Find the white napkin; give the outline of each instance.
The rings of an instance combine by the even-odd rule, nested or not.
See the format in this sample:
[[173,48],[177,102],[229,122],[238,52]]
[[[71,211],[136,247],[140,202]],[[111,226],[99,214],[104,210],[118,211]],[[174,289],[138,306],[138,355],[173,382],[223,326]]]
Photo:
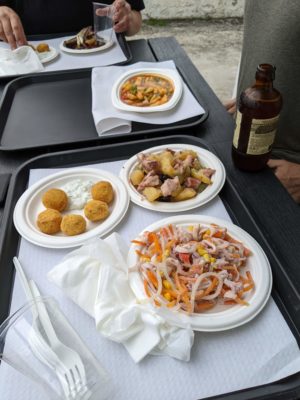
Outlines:
[[70,253],[56,266],[47,274],[48,280],[62,289],[64,293],[89,314],[95,318],[97,330],[109,339],[123,344],[135,362],[141,361],[147,354],[166,355],[185,361],[189,361],[191,348],[193,344],[194,334],[191,329],[183,329],[171,326],[161,317],[156,314],[145,304],[138,304],[136,298],[129,285],[127,277],[128,269],[126,263],[127,248],[118,234],[114,233],[104,240],[95,239],[87,243],[80,248]]
[[140,122],[150,124],[169,124],[197,116],[202,115],[205,111],[192,94],[186,84],[183,85],[183,93],[181,98],[177,105],[172,109],[168,111],[144,114],[142,113],[122,111],[118,110],[112,105],[111,96],[113,86],[117,79],[128,70],[132,70],[138,68],[154,68],[177,69],[173,61],[166,61],[157,63],[147,62],[141,62],[127,66],[115,66],[94,68],[92,72],[92,111],[96,128],[98,135],[112,133],[127,133],[131,132],[131,121]]
[[29,46],[22,46],[14,50],[9,49],[5,48],[0,48],[0,76],[15,75],[31,73],[43,70],[44,68],[38,56],[34,50]]

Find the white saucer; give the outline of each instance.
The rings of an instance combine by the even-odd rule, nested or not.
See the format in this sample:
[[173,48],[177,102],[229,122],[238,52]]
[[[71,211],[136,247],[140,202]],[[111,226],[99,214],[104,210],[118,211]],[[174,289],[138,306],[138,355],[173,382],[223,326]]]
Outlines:
[[[177,70],[169,69],[147,68],[141,68],[128,71],[122,75],[118,79],[113,86],[111,95],[112,101],[114,107],[123,111],[137,112],[142,113],[149,113],[165,111],[169,110],[175,107],[180,99],[182,94],[183,88],[182,80]],[[161,105],[150,107],[144,107],[132,106],[121,101],[120,96],[120,89],[124,82],[128,79],[136,75],[140,75],[141,74],[154,74],[159,75],[172,82],[174,87],[174,92],[170,100],[165,103]]]
[[125,184],[129,192],[131,200],[136,204],[144,208],[161,212],[180,212],[194,209],[203,205],[210,201],[219,193],[223,186],[226,178],[226,174],[225,169],[221,161],[213,153],[199,147],[187,144],[169,144],[143,150],[141,152],[146,154],[153,153],[159,153],[167,148],[172,149],[177,151],[182,150],[192,150],[197,153],[201,163],[205,167],[215,169],[215,172],[211,178],[212,184],[207,186],[204,190],[195,197],[187,200],[176,202],[160,202],[158,201],[150,202],[140,193],[136,189],[130,182],[130,176],[138,161],[136,155],[127,160],[120,172],[120,177]]
[[[125,215],[129,205],[129,198],[126,187],[118,177],[109,172],[92,168],[70,168],[43,178],[28,188],[19,199],[14,210],[13,218],[15,226],[20,235],[30,242],[42,247],[55,248],[69,248],[81,245],[87,240],[96,236],[101,237],[111,231],[122,219]],[[61,188],[67,183],[78,178],[91,180],[95,183],[100,180],[105,180],[110,182],[113,187],[115,197],[110,207],[110,214],[104,221],[94,223],[87,220],[87,227],[86,232],[75,236],[67,236],[62,233],[51,235],[45,234],[38,229],[36,222],[38,214],[45,209],[41,201],[43,193],[52,188]],[[71,210],[63,213],[73,213],[83,215],[83,210]]]
[[[210,312],[189,315],[179,311],[175,311],[162,307],[155,307],[149,303],[144,290],[143,282],[138,271],[129,270],[129,279],[130,285],[138,300],[142,302],[147,301],[150,308],[163,317],[169,322],[177,326],[185,328],[189,326],[194,330],[201,331],[219,331],[231,329],[244,324],[253,319],[264,307],[270,295],[272,287],[272,274],[269,262],[264,252],[258,243],[249,234],[239,227],[228,221],[208,216],[200,215],[185,215],[166,218],[153,224],[144,229],[144,231],[155,231],[163,226],[171,224],[178,225],[191,225],[199,223],[215,224],[227,228],[230,235],[241,242],[252,252],[243,271],[249,270],[253,278],[255,285],[254,291],[249,292],[245,300],[249,303],[249,307],[238,304],[227,308],[215,311],[215,308]],[[128,258],[128,266],[132,267],[138,262],[138,257],[135,251],[138,247],[133,245],[130,248]]]
[[89,54],[98,52],[103,51],[113,46],[114,42],[113,39],[102,46],[90,49],[74,49],[68,48],[64,46],[64,42],[63,40],[60,44],[60,49],[66,53],[75,54]]
[[43,64],[51,61],[55,59],[59,54],[59,53],[54,47],[50,47],[50,51],[44,52],[40,52],[36,51],[37,54],[40,60]]

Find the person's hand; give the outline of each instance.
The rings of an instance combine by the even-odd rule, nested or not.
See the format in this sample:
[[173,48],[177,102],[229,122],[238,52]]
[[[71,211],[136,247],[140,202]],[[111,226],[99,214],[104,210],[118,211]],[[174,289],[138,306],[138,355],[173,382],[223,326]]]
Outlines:
[[[142,20],[140,12],[131,9],[131,5],[124,0],[115,0],[112,5],[113,13],[112,17],[114,24],[114,28],[115,32],[119,33],[124,32],[128,36],[133,35],[138,32],[141,26]],[[96,15],[103,16],[107,15],[107,8],[100,8],[96,10]]]
[[226,109],[229,114],[233,115],[236,111],[236,98],[232,99],[231,99],[224,102],[223,105]]
[[272,159],[268,161],[268,166],[273,169],[276,176],[287,190],[294,200],[298,203],[300,203],[300,164],[291,162],[282,159],[276,160],[278,159]]
[[114,11],[113,15],[114,27],[115,32],[119,33],[121,32],[125,32],[129,31],[131,24],[131,14],[132,12],[130,4],[128,3],[124,0],[115,0],[113,4]]
[[14,49],[20,46],[28,44],[26,38],[21,21],[18,15],[11,8],[4,6],[0,6],[0,39],[6,42],[10,45],[11,49]]

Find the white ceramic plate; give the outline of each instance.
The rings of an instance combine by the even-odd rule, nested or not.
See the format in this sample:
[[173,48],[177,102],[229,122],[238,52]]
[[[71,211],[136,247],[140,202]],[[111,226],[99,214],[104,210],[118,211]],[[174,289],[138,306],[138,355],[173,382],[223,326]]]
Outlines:
[[222,163],[215,155],[208,151],[199,147],[187,144],[170,144],[149,148],[140,152],[147,154],[152,153],[158,153],[168,148],[178,151],[181,150],[192,150],[197,153],[201,163],[205,167],[213,168],[216,171],[212,177],[212,184],[207,186],[205,189],[194,198],[178,202],[160,202],[158,201],[150,202],[140,193],[136,189],[130,182],[130,177],[131,173],[138,163],[137,155],[133,156],[125,163],[120,172],[120,176],[127,188],[129,192],[131,200],[136,204],[147,209],[163,212],[180,212],[194,209],[205,204],[215,197],[223,187],[225,181],[226,175],[225,169]]
[[[121,76],[120,76],[113,86],[111,95],[112,103],[114,107],[123,111],[137,112],[142,113],[146,113],[159,112],[169,110],[176,106],[182,94],[183,88],[182,80],[179,74],[176,70],[168,69],[146,68],[137,69],[128,71]],[[132,106],[125,103],[120,99],[120,89],[123,83],[128,79],[136,75],[140,75],[141,74],[155,74],[163,77],[169,80],[173,83],[174,89],[173,95],[169,101],[164,104],[156,106],[150,107],[142,107]]]
[[[246,323],[254,318],[264,307],[270,295],[272,286],[272,275],[269,262],[265,254],[260,246],[247,232],[230,222],[220,219],[208,216],[200,215],[186,215],[166,218],[147,227],[144,231],[154,231],[163,226],[171,224],[178,225],[192,225],[198,223],[217,224],[228,229],[228,233],[241,242],[251,250],[251,254],[243,271],[250,270],[252,276],[255,284],[255,291],[250,291],[245,299],[250,306],[236,305],[227,308],[220,306],[219,310],[213,309],[209,312],[189,315],[179,311],[172,311],[169,309],[161,307],[155,307],[149,303],[144,291],[143,283],[138,271],[129,271],[129,279],[130,285],[136,296],[142,302],[148,302],[150,308],[174,325],[181,327],[191,326],[192,329],[199,331],[219,331],[231,329]],[[131,245],[128,257],[128,266],[133,267],[139,259],[134,250],[138,247]]]
[[71,49],[64,46],[64,42],[63,40],[60,44],[60,49],[66,53],[75,54],[89,54],[97,52],[103,51],[111,47],[114,43],[113,39],[102,46],[90,49],[80,49],[82,50],[76,49]]
[[[91,168],[71,168],[51,175],[40,180],[28,188],[19,199],[15,208],[13,218],[15,226],[20,235],[29,241],[39,246],[50,248],[69,248],[81,245],[87,240],[97,236],[100,237],[111,231],[122,219],[125,215],[129,205],[129,198],[127,190],[122,181],[110,172]],[[94,223],[87,220],[87,227],[86,232],[75,236],[67,236],[62,233],[54,235],[48,235],[41,232],[37,227],[36,222],[38,214],[45,209],[41,201],[43,193],[52,188],[61,188],[67,183],[78,178],[91,180],[95,183],[100,180],[105,180],[110,182],[113,186],[115,197],[110,207],[110,214],[105,220]],[[70,210],[62,213],[73,213],[83,215],[83,210]]]
[[45,52],[41,52],[41,53],[36,51],[37,54],[39,58],[42,63],[46,63],[51,61],[55,59],[59,54],[59,53],[54,47],[50,47],[50,51]]

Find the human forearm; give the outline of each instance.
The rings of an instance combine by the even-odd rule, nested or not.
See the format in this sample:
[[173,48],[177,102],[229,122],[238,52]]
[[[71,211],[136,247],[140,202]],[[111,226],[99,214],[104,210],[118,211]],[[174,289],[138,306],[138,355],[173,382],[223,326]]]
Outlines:
[[276,176],[287,190],[294,200],[298,203],[300,203],[300,164],[291,162],[284,160],[278,160],[272,159],[268,161],[268,166],[273,169]]

